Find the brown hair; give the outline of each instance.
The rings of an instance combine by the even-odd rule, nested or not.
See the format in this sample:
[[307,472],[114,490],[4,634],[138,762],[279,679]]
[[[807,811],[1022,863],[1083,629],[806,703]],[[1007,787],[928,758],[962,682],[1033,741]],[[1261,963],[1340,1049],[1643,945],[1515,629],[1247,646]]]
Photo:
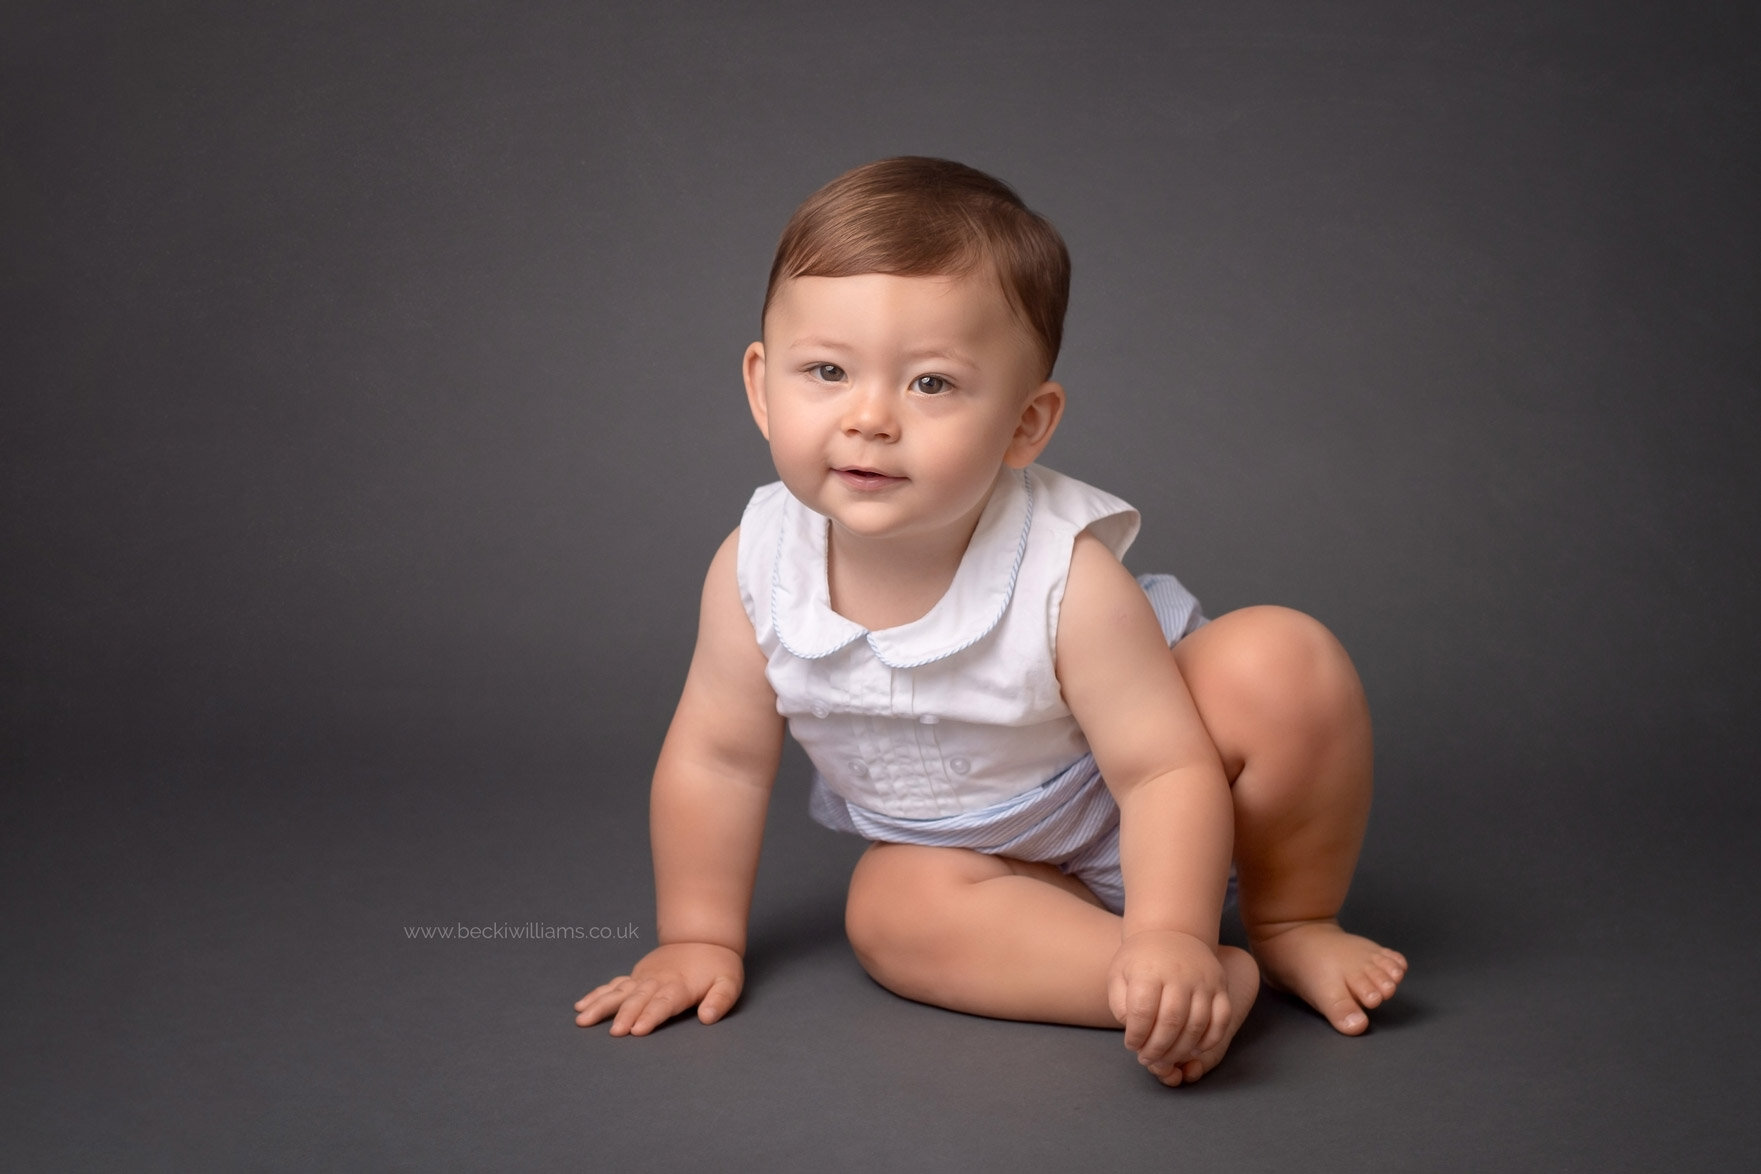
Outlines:
[[764,305],[765,313],[783,281],[802,276],[838,277],[881,272],[901,276],[961,276],[988,262],[993,266],[1008,301],[1040,347],[1048,377],[1059,352],[1069,285],[1069,256],[1063,241],[1051,223],[1029,209],[1008,185],[976,169],[944,159],[906,156],[872,162],[843,174],[814,193],[795,212],[783,231],[771,270]]

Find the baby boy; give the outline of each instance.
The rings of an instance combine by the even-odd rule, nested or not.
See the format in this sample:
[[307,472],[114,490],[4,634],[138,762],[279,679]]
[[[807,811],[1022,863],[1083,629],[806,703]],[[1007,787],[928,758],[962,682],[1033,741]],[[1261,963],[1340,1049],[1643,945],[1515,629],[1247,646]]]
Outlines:
[[[639,1037],[693,1007],[704,1024],[724,1016],[742,991],[746,926],[765,813],[786,729],[814,761],[814,817],[872,841],[850,879],[845,925],[858,960],[881,985],[907,998],[979,1015],[1124,1029],[1124,1045],[1165,1085],[1194,1081],[1220,1062],[1264,980],[1300,996],[1342,1033],[1357,1035],[1406,974],[1405,958],[1338,925],[1372,798],[1370,722],[1360,682],[1343,647],[1313,618],[1279,607],[1250,607],[1208,621],[1172,576],[1132,577],[1119,561],[1138,530],[1138,513],[1118,498],[1035,463],[1061,423],[1067,394],[1052,378],[1068,293],[1068,255],[1059,234],[997,179],[944,159],[894,158],[858,168],[819,190],[791,218],[775,255],[758,340],[744,354],[746,396],[781,480],[758,490],[706,573],[694,657],[653,778],[651,813],[659,944],[632,969],[577,1002],[577,1022]],[[1250,952],[1218,944],[1232,867]]]

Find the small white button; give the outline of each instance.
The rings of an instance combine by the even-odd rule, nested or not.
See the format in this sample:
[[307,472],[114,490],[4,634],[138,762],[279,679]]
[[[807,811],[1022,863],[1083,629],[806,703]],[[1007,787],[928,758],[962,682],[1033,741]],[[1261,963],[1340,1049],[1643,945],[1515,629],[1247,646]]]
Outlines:
[[823,703],[816,702],[811,707],[811,711],[814,717],[820,719],[825,719],[829,714],[829,707]]
[[921,714],[918,719],[921,724],[928,725],[935,725],[939,723],[939,717],[933,714]]
[[866,778],[869,773],[869,769],[866,763],[860,760],[851,760],[849,764],[850,773],[857,778]]
[[949,760],[948,766],[955,774],[964,775],[968,773],[970,769],[970,763],[966,758],[960,757],[956,757]]

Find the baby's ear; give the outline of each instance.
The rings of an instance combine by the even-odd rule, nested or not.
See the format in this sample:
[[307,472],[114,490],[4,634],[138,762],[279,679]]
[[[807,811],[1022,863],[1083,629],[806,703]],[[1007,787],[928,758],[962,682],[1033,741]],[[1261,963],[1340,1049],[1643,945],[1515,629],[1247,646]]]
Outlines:
[[1049,442],[1061,418],[1065,400],[1065,391],[1059,383],[1048,380],[1040,385],[1024,406],[1005,458],[1005,463],[1012,468],[1025,468],[1036,460]]
[[758,428],[768,442],[768,406],[764,391],[764,372],[765,368],[764,349],[762,341],[754,341],[745,351],[742,366],[743,375],[749,406]]

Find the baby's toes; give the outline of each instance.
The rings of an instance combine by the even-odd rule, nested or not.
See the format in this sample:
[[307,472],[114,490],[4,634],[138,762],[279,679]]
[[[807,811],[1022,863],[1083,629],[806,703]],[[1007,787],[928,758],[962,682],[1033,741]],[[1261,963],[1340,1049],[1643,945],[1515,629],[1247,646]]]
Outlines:
[[1366,971],[1347,978],[1347,985],[1359,1004],[1367,1009],[1379,1006],[1387,996],[1393,994],[1393,986],[1380,972]]
[[1334,997],[1322,1001],[1320,1008],[1331,1024],[1342,1034],[1355,1035],[1363,1033],[1369,1026],[1368,1018],[1361,1007],[1374,1003],[1366,1003],[1361,994],[1355,999],[1352,991],[1342,987]]
[[1391,951],[1384,951],[1371,959],[1368,971],[1381,990],[1384,998],[1391,996],[1405,976],[1407,968],[1405,958]]
[[1153,1066],[1149,1069],[1160,1082],[1169,1087],[1177,1087],[1197,1081],[1216,1060],[1212,1059],[1208,1064],[1203,1055],[1181,1063]]
[[1169,1087],[1178,1087],[1184,1081],[1184,1067],[1169,1061],[1165,1061],[1149,1066],[1148,1070],[1159,1081]]

